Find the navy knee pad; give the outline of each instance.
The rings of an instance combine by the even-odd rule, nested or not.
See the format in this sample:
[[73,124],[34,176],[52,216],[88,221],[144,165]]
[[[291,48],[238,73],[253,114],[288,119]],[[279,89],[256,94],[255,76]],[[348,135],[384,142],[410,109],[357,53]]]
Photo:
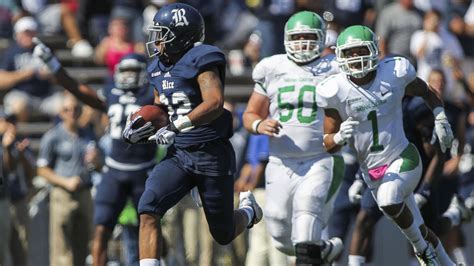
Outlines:
[[158,202],[158,199],[156,193],[152,190],[146,189],[148,190],[145,190],[141,197],[139,201],[137,212],[140,214],[148,212],[151,213],[156,213],[161,216],[165,213],[157,213],[156,207]]

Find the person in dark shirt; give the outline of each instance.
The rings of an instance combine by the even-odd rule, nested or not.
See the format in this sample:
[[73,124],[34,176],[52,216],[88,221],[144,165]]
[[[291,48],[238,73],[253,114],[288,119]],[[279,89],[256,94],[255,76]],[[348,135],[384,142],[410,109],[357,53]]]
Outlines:
[[5,111],[16,115],[19,121],[27,121],[30,117],[31,113],[38,112],[48,115],[54,115],[58,113],[58,108],[61,96],[60,93],[53,93],[53,86],[50,80],[51,74],[40,60],[33,58],[32,53],[34,45],[32,40],[36,35],[38,26],[32,17],[23,17],[17,21],[14,27],[15,37],[15,41],[4,53],[3,60],[0,64],[0,90],[6,90],[10,91],[4,96]]

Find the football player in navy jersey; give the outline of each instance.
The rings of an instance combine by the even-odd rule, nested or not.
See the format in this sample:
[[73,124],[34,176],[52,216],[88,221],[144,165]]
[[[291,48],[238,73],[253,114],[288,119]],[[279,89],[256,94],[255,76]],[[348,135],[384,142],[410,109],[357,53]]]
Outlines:
[[145,145],[131,145],[124,143],[121,137],[122,131],[126,124],[127,116],[144,105],[153,104],[154,96],[146,77],[146,58],[142,55],[132,53],[123,57],[116,67],[113,83],[103,89],[103,95],[99,95],[95,90],[86,85],[79,83],[63,69],[49,48],[36,39],[34,54],[43,60],[53,72],[59,84],[69,91],[84,103],[107,114],[109,119],[109,136],[112,140],[111,150],[106,153],[104,173],[100,183],[97,187],[94,210],[94,220],[95,228],[92,254],[93,258],[93,265],[106,265],[107,259],[107,244],[118,218],[128,199],[131,198],[136,207],[145,187],[145,181],[149,173],[155,164],[156,145],[152,143]]
[[232,134],[232,115],[223,108],[224,98],[225,56],[217,47],[203,44],[204,34],[204,21],[197,10],[187,4],[175,3],[162,7],[154,17],[153,25],[149,27],[149,40],[147,44],[148,54],[155,59],[148,67],[149,80],[155,89],[155,104],[167,109],[170,117],[169,125],[159,129],[154,133],[149,133],[153,126],[148,122],[136,129],[142,118],[138,116],[127,125],[123,133],[124,140],[129,143],[138,143],[153,141],[159,144],[169,145],[167,156],[156,166],[146,182],[145,191],[140,200],[138,210],[140,214],[140,265],[160,265],[161,233],[160,218],[186,194],[194,187],[198,189],[211,234],[219,244],[226,244],[230,242],[238,235],[260,221],[263,213],[250,192],[241,192],[239,210],[233,210],[233,175],[235,171],[235,158],[234,151],[229,139]]

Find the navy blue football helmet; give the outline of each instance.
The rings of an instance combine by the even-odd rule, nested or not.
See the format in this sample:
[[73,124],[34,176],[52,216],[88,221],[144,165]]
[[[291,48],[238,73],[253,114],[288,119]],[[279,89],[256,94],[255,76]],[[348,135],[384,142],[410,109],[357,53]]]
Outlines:
[[115,85],[117,89],[128,90],[134,90],[142,87],[147,81],[146,73],[147,67],[147,62],[145,56],[135,53],[131,53],[122,57],[119,63],[115,67],[114,79]]
[[[149,34],[149,38],[146,44],[147,50],[150,57],[158,55],[162,59],[169,60],[169,56],[178,57],[183,54],[191,48],[197,43],[203,42],[205,34],[205,30],[204,21],[201,15],[196,9],[189,5],[181,3],[173,3],[163,7],[155,14],[153,21],[154,24],[148,28]],[[162,51],[160,51],[160,47],[162,47]]]

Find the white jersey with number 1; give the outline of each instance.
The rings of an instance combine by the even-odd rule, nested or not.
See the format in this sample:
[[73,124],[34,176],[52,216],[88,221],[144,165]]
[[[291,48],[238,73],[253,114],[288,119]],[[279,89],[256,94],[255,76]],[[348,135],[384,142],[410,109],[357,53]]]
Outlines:
[[270,139],[270,155],[280,158],[294,158],[312,156],[325,152],[322,142],[323,130],[323,122],[324,114],[322,109],[319,109],[316,103],[316,85],[330,75],[338,73],[339,69],[334,59],[335,55],[329,55],[318,59],[306,65],[298,65],[286,57],[286,53],[265,58],[257,64],[253,72],[253,78],[256,84],[254,91],[269,98],[270,102],[269,113],[270,118],[277,120],[283,125],[279,135]]
[[402,100],[405,93],[405,87],[416,78],[416,71],[407,59],[401,57],[385,58],[379,62],[375,79],[365,87],[358,86],[350,81],[345,74],[341,73],[330,77],[321,83],[317,89],[317,100],[319,107],[336,109],[343,121],[351,117],[355,120],[360,122],[354,133],[354,146],[357,152],[358,159],[362,168],[369,169],[391,163],[408,146],[408,141],[404,133],[403,125]]

